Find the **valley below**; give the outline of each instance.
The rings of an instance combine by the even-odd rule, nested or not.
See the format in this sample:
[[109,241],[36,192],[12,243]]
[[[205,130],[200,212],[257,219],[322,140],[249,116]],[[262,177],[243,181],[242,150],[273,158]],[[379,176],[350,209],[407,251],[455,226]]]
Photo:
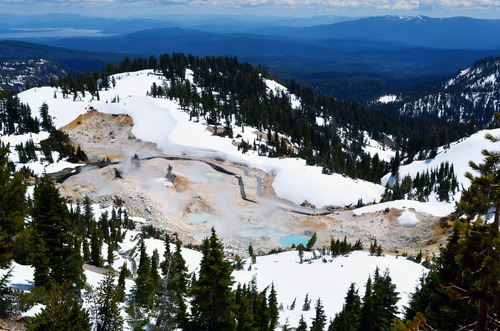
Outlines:
[[[126,115],[104,114],[93,108],[62,128],[77,147],[81,146],[92,162],[76,171],[59,184],[60,193],[72,202],[81,201],[86,196],[103,207],[111,206],[117,198],[123,200],[130,217],[140,226],[151,225],[169,232],[177,232],[184,243],[198,244],[210,234],[212,226],[223,240],[228,254],[246,256],[250,243],[259,254],[301,243],[305,244],[313,234],[317,233],[317,247],[328,246],[331,238],[341,240],[345,237],[352,243],[360,239],[366,249],[375,238],[386,253],[415,255],[420,251],[430,257],[444,242],[451,223],[447,220],[408,208],[418,221],[410,226],[401,226],[399,218],[405,211],[389,207],[382,211],[360,213],[344,206],[331,206],[327,208],[318,208],[306,202],[300,206],[278,197],[273,188],[274,175],[242,164],[225,161],[219,158],[198,157],[190,155],[166,154],[154,144],[137,139],[132,133],[133,119]],[[109,163],[98,163],[107,159]]]

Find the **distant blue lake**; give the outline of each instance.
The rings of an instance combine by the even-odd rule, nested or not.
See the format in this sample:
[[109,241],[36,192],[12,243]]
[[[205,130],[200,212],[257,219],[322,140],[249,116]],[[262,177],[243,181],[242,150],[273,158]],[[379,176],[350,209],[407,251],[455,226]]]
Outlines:
[[305,247],[310,238],[306,236],[297,234],[292,234],[294,235],[289,235],[281,237],[280,239],[280,243],[285,246],[290,247],[295,244],[295,246],[296,246],[302,243]]

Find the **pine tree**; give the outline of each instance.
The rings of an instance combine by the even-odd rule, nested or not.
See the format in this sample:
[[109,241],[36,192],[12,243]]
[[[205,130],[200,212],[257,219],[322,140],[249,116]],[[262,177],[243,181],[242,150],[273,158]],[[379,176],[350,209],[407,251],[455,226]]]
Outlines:
[[53,281],[49,275],[50,271],[50,264],[48,256],[47,248],[45,242],[40,233],[36,231],[32,231],[32,245],[31,249],[33,252],[33,258],[32,265],[34,268],[34,283],[37,288],[43,288],[49,290],[53,288]]
[[158,272],[159,264],[159,254],[157,249],[155,249],[152,256],[151,261],[151,278],[153,285],[154,291],[157,292],[159,291],[161,286],[160,285],[160,276]]
[[299,321],[298,325],[295,330],[298,331],[307,331],[308,329],[307,324],[304,319],[303,315],[301,313],[301,317]]
[[254,323],[254,318],[253,311],[251,303],[251,294],[245,285],[238,284],[237,288],[235,292],[235,302],[237,309],[236,314],[236,318],[237,324],[236,329],[242,331],[251,330]]
[[91,257],[90,248],[88,242],[86,238],[83,238],[82,242],[82,246],[83,258],[84,263],[90,262],[91,261]]
[[323,306],[319,297],[318,299],[315,306],[315,316],[312,320],[312,323],[310,331],[323,331],[325,326],[326,326],[326,320],[327,318],[325,314]]
[[12,270],[14,269],[9,269],[7,273],[0,277],[0,318],[7,317],[11,311],[13,300],[12,289],[8,286],[9,280],[12,275]]
[[87,238],[91,236],[91,232],[92,226],[95,222],[94,219],[94,215],[92,207],[92,202],[88,196],[85,196],[85,197],[83,201],[83,209],[84,209],[83,213],[83,217],[86,229],[85,233],[86,233]]
[[295,297],[291,305],[290,306],[290,310],[292,310],[292,312],[295,308],[296,304],[296,297]]
[[125,281],[126,277],[130,277],[130,272],[127,268],[127,264],[125,261],[120,270],[117,287],[118,294],[117,297],[118,301],[123,302],[125,298],[125,286],[126,288]]
[[372,318],[372,325],[378,330],[386,330],[391,328],[393,324],[393,320],[396,316],[397,312],[397,307],[396,305],[399,299],[398,294],[396,291],[396,285],[392,283],[392,280],[387,269],[382,276],[381,274],[380,276],[378,268],[376,268],[373,279],[372,292],[372,303],[375,308],[371,318]]
[[257,329],[262,330],[267,330],[269,326],[271,316],[267,299],[267,287],[260,293],[253,289],[253,305],[254,325]]
[[305,249],[303,245],[301,244],[300,243],[297,247],[299,258],[301,264],[303,263],[304,251]]
[[355,330],[356,328],[357,321],[359,317],[361,308],[361,300],[358,294],[358,290],[354,288],[356,284],[352,283],[351,284],[345,298],[343,307],[342,311],[336,314],[331,324],[331,328],[334,330],[344,331]]
[[24,228],[24,220],[26,212],[26,204],[25,197],[26,187],[22,183],[23,177],[21,173],[17,172],[11,177],[11,168],[9,165],[8,157],[9,145],[4,146],[0,143],[0,267],[7,267],[13,256],[16,235]]
[[47,104],[43,103],[41,107],[39,108],[41,119],[41,123],[40,123],[42,128],[49,132],[51,132],[54,128],[52,119],[49,113],[49,108]]
[[365,293],[363,299],[363,303],[361,307],[360,317],[359,317],[357,326],[356,330],[362,331],[369,330],[377,330],[372,324],[372,315],[376,309],[373,305],[372,284],[371,277],[369,277],[366,284],[365,289]]
[[203,257],[200,266],[200,271],[198,280],[192,286],[191,292],[193,296],[192,305],[192,314],[195,322],[203,328],[210,330],[225,330],[235,328],[234,305],[234,297],[231,289],[233,281],[231,275],[232,270],[231,263],[224,258],[223,247],[216,235],[215,231],[212,227],[212,233],[211,237],[204,240],[202,247]]
[[250,244],[248,250],[249,254],[251,258],[251,263],[254,264],[256,263],[256,256],[254,252],[254,250],[252,244]]
[[90,263],[100,268],[103,264],[102,253],[102,239],[96,226],[95,222],[94,222],[91,227],[91,232],[90,230],[91,238],[91,259]]
[[90,305],[91,316],[95,329],[98,331],[117,330],[121,330],[123,326],[123,319],[120,314],[121,310],[119,305],[120,301],[120,291],[119,287],[114,285],[114,272],[112,269],[108,269],[99,285],[96,289],[91,289],[88,294]]
[[312,250],[312,249],[316,243],[317,239],[317,235],[316,232],[315,232],[312,237],[308,240],[306,247],[306,251],[308,251]]
[[268,298],[269,306],[270,321],[269,324],[269,330],[273,330],[277,327],[279,315],[278,305],[277,298],[277,294],[274,287],[274,283],[272,283],[270,293]]
[[179,328],[184,329],[188,328],[188,319],[186,302],[187,288],[187,281],[188,277],[186,264],[182,256],[182,252],[181,243],[176,234],[175,238],[176,250],[173,254],[170,251],[170,237],[167,233],[165,240],[165,251],[164,255],[165,259],[161,264],[163,277],[159,294],[157,300],[158,304],[156,323],[153,327],[154,330],[173,330]]
[[[32,215],[33,219],[32,224],[33,234],[38,240],[33,242],[33,252],[36,249],[42,249],[37,253],[37,260],[33,261],[35,269],[40,268],[43,270],[50,269],[50,279],[56,284],[62,284],[66,282],[71,290],[79,290],[83,288],[85,278],[82,267],[83,260],[80,254],[81,243],[75,233],[75,222],[71,218],[65,200],[60,196],[58,191],[53,182],[46,175],[40,179],[35,188]],[[39,264],[43,261],[42,265]]]
[[310,309],[311,299],[309,299],[308,294],[307,292],[306,294],[306,298],[305,296],[304,302],[302,307],[302,311],[309,311]]
[[108,267],[112,268],[114,261],[114,243],[113,241],[109,241],[108,243],[107,252],[107,259]]
[[78,331],[91,330],[91,325],[89,321],[89,316],[87,311],[82,308],[82,304],[77,300],[67,284],[65,283],[60,286],[56,286],[50,293],[46,303],[46,307],[38,314],[33,317],[29,318],[26,324],[26,329],[31,331],[46,330],[59,330]]
[[146,251],[144,241],[141,240],[140,247],[140,254],[139,265],[137,271],[137,276],[135,279],[135,290],[133,296],[137,305],[141,307],[146,307],[150,305],[154,287],[153,281],[151,275],[151,261]]

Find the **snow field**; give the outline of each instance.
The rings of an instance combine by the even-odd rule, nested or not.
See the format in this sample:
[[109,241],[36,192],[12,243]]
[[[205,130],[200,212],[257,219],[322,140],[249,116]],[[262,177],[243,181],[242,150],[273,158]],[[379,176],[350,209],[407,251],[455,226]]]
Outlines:
[[424,213],[439,217],[444,217],[450,214],[455,211],[455,203],[439,202],[436,201],[432,202],[422,202],[411,200],[396,200],[367,206],[355,209],[353,213],[358,216],[366,213],[370,213],[384,210],[387,208],[391,209],[392,208],[403,210],[407,210],[412,209]]
[[[283,304],[284,311],[280,311],[280,324],[284,324],[288,318],[289,326],[293,327],[297,325],[302,313],[309,326],[315,314],[314,307],[316,300],[320,297],[327,317],[332,318],[341,311],[348,288],[352,282],[356,283],[359,295],[363,297],[365,284],[369,276],[372,276],[377,266],[382,274],[388,269],[393,282],[396,284],[400,299],[398,305],[400,314],[402,311],[402,307],[408,303],[409,294],[413,292],[420,276],[427,272],[424,267],[402,257],[388,256],[381,257],[369,256],[368,252],[355,251],[347,256],[341,256],[333,259],[329,256],[325,256],[326,263],[319,259],[300,264],[297,250],[273,255],[257,257],[257,263],[253,265],[251,271],[247,270],[250,261],[246,260],[245,270],[232,272],[236,281],[242,283],[249,283],[255,274],[259,290],[263,289],[273,283],[277,292],[278,302]],[[306,312],[301,309],[307,293],[311,302],[311,310]],[[293,311],[288,308],[296,297],[296,305]],[[312,257],[312,253],[305,252],[304,256],[305,260]]]
[[[420,276],[428,271],[424,267],[402,257],[388,256],[379,257],[371,256],[366,252],[355,251],[347,256],[341,256],[333,259],[329,256],[325,256],[326,263],[321,258],[307,262],[312,257],[312,253],[304,252],[304,263],[300,264],[297,250],[277,254],[257,257],[257,262],[248,270],[250,259],[246,259],[244,270],[232,272],[235,281],[234,288],[239,283],[249,283],[255,275],[259,292],[273,283],[277,292],[278,303],[283,305],[279,320],[281,325],[288,321],[290,327],[296,326],[302,313],[309,326],[315,313],[314,308],[316,300],[320,298],[328,318],[333,318],[335,314],[341,310],[348,288],[352,282],[356,283],[360,297],[364,296],[364,286],[369,276],[372,276],[377,266],[382,274],[388,269],[401,299],[398,304],[400,314],[409,299],[409,294],[413,292]],[[27,290],[33,286],[33,267],[13,263],[14,270],[11,279],[11,287]],[[128,269],[132,269],[131,259],[119,255],[135,248],[138,242],[138,232],[128,230],[125,239],[120,248],[120,254],[115,254],[114,269],[118,271],[123,262],[127,261]],[[183,248],[182,253],[187,265],[189,272],[198,272],[202,254],[193,250]],[[162,240],[146,239],[145,244],[148,255],[152,256],[154,249],[158,250],[162,262],[165,244]],[[96,288],[103,279],[103,275],[86,269],[85,274],[88,284]],[[311,302],[311,310],[306,312],[301,309],[307,292]],[[39,312],[43,306],[37,305],[24,315],[32,316]],[[134,284],[133,280],[126,279],[126,292],[129,293]],[[137,246],[134,258],[138,266],[139,250]],[[107,247],[104,243],[101,254],[106,257]],[[296,297],[296,306],[294,310],[288,309]],[[125,305],[122,303],[122,316],[126,319]],[[0,270],[0,276],[6,273],[6,270]],[[173,243],[170,250],[175,251]]]

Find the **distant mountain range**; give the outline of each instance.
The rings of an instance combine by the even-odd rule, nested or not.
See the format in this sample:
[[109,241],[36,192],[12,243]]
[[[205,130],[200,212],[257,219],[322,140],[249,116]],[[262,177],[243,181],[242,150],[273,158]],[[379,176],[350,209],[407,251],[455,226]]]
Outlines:
[[[489,20],[460,17],[441,19],[422,16],[405,17],[395,16],[352,18],[337,16],[320,16],[308,18],[286,18],[247,16],[194,16],[168,17],[164,19],[113,19],[61,14],[34,16],[18,16],[0,13],[0,38],[29,42],[57,47],[58,49],[26,44],[28,54],[57,61],[70,68],[82,70],[99,69],[107,62],[117,63],[126,55],[132,57],[156,55],[175,52],[205,56],[231,55],[248,62],[267,66],[270,72],[283,80],[295,80],[340,98],[354,99],[357,93],[368,94],[361,98],[362,102],[374,97],[390,85],[401,85],[429,80],[443,76],[452,76],[481,58],[500,55],[500,34],[491,33],[500,29],[500,20]],[[23,56],[23,51],[10,52],[14,44],[10,44],[8,49],[0,48],[0,58]]]
[[102,69],[108,63],[117,63],[124,58],[127,54],[111,53],[104,53],[90,52],[79,50],[74,50],[32,43],[17,41],[6,40],[0,42],[0,61],[13,60],[40,59],[45,59],[57,62],[66,68],[85,71]]

